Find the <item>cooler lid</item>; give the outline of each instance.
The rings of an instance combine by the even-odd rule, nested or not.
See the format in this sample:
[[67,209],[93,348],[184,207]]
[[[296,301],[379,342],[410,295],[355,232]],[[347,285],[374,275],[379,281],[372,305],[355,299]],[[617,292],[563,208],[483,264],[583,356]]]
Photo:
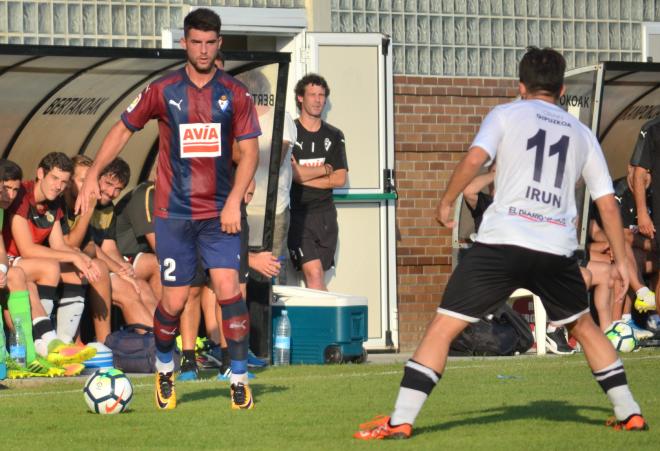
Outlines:
[[292,307],[334,307],[363,306],[367,306],[367,298],[363,296],[358,296],[346,294],[316,290],[300,287],[291,286],[273,285],[273,292],[276,298],[274,305]]

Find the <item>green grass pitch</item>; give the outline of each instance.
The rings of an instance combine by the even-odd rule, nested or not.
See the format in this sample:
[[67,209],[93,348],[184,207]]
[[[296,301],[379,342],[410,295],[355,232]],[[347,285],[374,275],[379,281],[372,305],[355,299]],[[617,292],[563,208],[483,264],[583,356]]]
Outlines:
[[358,425],[378,414],[389,414],[393,405],[402,373],[402,364],[377,364],[272,368],[259,372],[252,384],[257,403],[253,411],[230,411],[228,383],[212,379],[177,384],[180,405],[174,412],[158,412],[153,405],[153,376],[130,376],[134,386],[134,397],[129,411],[120,415],[102,416],[88,412],[81,392],[85,379],[4,381],[0,396],[0,424],[2,449],[125,449],[199,449],[328,450],[363,449],[512,450],[657,450],[660,446],[660,350],[646,349],[623,357],[630,385],[652,429],[646,433],[615,432],[602,426],[611,412],[608,401],[591,375],[582,355],[568,356],[457,359],[449,362],[446,372],[418,418],[412,440],[375,443],[358,442],[351,437]]

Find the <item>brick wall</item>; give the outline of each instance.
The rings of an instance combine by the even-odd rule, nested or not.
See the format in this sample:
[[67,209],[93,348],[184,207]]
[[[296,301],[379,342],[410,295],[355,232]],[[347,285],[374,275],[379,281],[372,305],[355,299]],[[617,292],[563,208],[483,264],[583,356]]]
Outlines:
[[413,350],[419,341],[438,304],[451,271],[451,230],[438,226],[434,219],[435,206],[455,166],[467,149],[478,129],[480,122],[493,106],[506,102],[517,95],[517,81],[508,79],[446,78],[399,76],[394,78],[395,165],[399,198],[397,212],[399,239],[397,245],[397,268],[400,350]]

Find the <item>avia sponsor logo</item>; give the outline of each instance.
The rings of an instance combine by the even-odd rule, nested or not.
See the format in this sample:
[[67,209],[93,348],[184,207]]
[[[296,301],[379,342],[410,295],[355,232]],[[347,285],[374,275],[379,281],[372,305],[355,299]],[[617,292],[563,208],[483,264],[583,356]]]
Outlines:
[[220,139],[221,133],[221,124],[217,123],[195,123],[191,124],[179,124],[180,146],[180,158],[207,157],[217,157],[221,156],[221,143]]
[[572,107],[578,106],[582,108],[589,108],[591,104],[591,96],[579,96],[567,94],[560,97],[559,102],[562,106],[574,106]]
[[45,115],[93,115],[97,113],[99,109],[109,98],[107,97],[56,97],[45,109],[42,114]]
[[314,158],[312,159],[300,159],[299,162],[300,165],[306,167],[319,167],[324,165],[325,163],[325,158]]
[[634,105],[625,110],[621,115],[620,120],[650,120],[660,116],[660,105]]
[[543,223],[547,223],[564,227],[566,226],[566,220],[563,218],[554,218],[530,211],[525,209],[513,207],[509,207],[508,214],[511,216],[517,216],[521,218],[532,222]]

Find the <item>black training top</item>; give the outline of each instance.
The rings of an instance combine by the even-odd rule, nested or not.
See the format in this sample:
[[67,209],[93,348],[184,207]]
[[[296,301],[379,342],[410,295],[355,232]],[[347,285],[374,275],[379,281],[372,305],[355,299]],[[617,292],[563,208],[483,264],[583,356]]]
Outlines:
[[[297,137],[293,150],[293,155],[299,165],[311,167],[330,164],[334,170],[344,169],[348,170],[345,147],[344,136],[341,130],[322,121],[320,129],[314,133],[305,129],[296,119]],[[291,198],[290,207],[292,211],[300,210],[305,211],[319,211],[333,208],[332,189],[321,189],[304,186],[293,181],[290,193]]]
[[116,206],[116,238],[118,247],[122,255],[132,257],[141,252],[153,252],[145,236],[149,233],[154,233],[153,211],[154,199],[154,182],[144,182],[136,187],[134,190],[126,194]]
[[[660,116],[647,122],[642,126],[630,163],[634,166],[639,166],[651,171],[651,188],[653,193],[660,193]],[[660,223],[660,195],[652,196],[652,204],[649,204],[652,214],[653,221],[657,228]]]

